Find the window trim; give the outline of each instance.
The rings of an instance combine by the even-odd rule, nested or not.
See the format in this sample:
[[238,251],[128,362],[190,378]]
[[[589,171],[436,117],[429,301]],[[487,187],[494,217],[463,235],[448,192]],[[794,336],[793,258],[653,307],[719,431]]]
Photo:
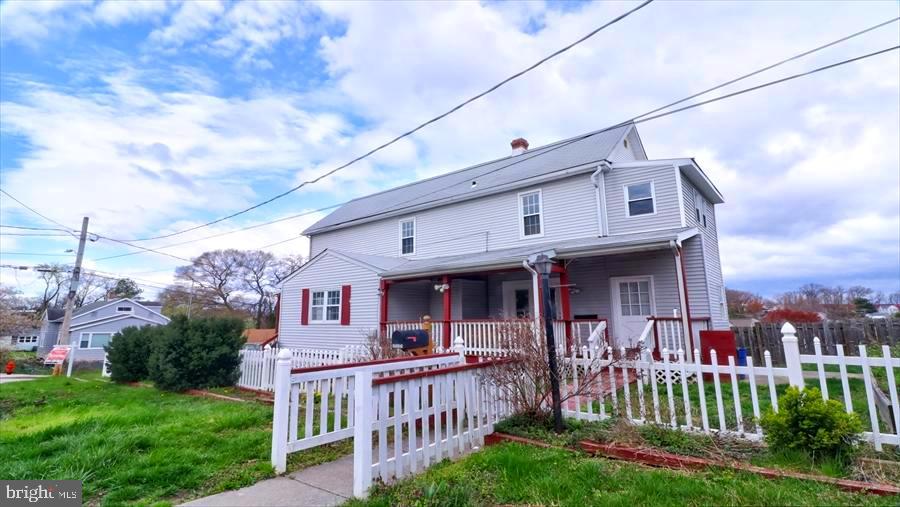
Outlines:
[[695,217],[697,220],[697,225],[706,228],[707,226],[706,213],[707,207],[707,200],[695,186],[693,195],[694,201]]
[[127,313],[129,314],[134,313],[134,307],[132,306],[117,306],[116,311],[118,313]]
[[[544,217],[544,210],[542,194],[542,188],[534,189],[517,193],[517,199],[519,238],[522,240],[540,238],[544,237],[545,232]],[[532,194],[538,194],[538,200],[539,210],[538,215],[539,219],[540,233],[527,235],[525,233],[525,227],[524,220],[525,216],[522,201],[523,196],[529,195]]]
[[[110,343],[115,333],[113,332],[81,332],[79,336],[78,349],[81,350],[102,350],[104,347],[93,347],[93,335],[98,334],[108,334],[110,338]],[[82,343],[85,335],[88,335],[88,347],[82,347]]]
[[[417,222],[416,217],[412,217],[398,220],[398,251],[400,256],[411,256],[416,255],[417,247]],[[413,248],[411,253],[403,253],[403,223],[412,222],[413,226],[413,233],[412,237],[413,243]]]
[[[655,187],[655,180],[651,180],[632,183],[623,185],[624,203],[626,217],[631,218],[652,216],[657,214]],[[646,184],[646,183],[650,183],[650,198],[653,210],[651,213],[646,213],[634,215],[630,214],[630,208],[629,204],[633,202],[646,200],[648,198],[642,198],[633,200],[629,198],[629,187]]]
[[[310,288],[309,313],[309,324],[314,324],[318,325],[327,324],[340,324],[342,315],[342,292],[340,286],[336,288]],[[338,307],[338,314],[336,319],[327,319],[327,308],[332,305],[328,305],[328,292],[338,292],[338,301],[336,306]],[[315,292],[323,292],[323,305],[313,305]],[[323,319],[313,319],[314,314],[313,309],[320,306],[323,310],[322,313]]]

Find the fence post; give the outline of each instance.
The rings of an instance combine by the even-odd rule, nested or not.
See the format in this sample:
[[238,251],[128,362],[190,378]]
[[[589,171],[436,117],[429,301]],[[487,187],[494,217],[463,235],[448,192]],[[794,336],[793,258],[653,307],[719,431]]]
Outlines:
[[372,404],[372,372],[360,369],[354,376],[354,444],[353,467],[353,496],[359,498],[364,498],[372,482]]
[[458,335],[454,341],[453,347],[453,351],[459,354],[461,363],[465,363],[465,346],[463,338]]
[[286,469],[288,430],[288,422],[290,399],[291,352],[287,349],[281,349],[278,353],[276,363],[274,395],[272,443],[272,451],[271,460],[276,473],[283,473]]
[[802,390],[804,385],[802,366],[800,359],[799,341],[796,335],[796,329],[787,321],[781,328],[783,348],[786,368],[790,385],[797,387]]

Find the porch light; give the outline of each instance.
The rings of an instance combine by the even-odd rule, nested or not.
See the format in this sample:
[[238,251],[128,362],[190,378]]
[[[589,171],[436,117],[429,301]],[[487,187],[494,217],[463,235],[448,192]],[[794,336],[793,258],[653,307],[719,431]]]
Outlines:
[[434,286],[434,290],[442,293],[449,289],[450,285],[445,283],[443,284],[435,284]]
[[533,263],[534,268],[540,275],[544,276],[548,276],[551,272],[553,263],[548,256],[544,254],[539,254],[535,259]]

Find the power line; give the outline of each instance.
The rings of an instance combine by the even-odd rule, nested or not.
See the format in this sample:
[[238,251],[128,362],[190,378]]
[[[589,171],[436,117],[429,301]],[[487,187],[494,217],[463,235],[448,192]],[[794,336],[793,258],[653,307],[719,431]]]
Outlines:
[[35,227],[0,224],[0,228],[6,228],[26,230],[43,231],[58,231],[69,232],[67,229]]
[[96,236],[103,239],[117,243],[123,244],[131,247],[136,248],[143,250],[147,252],[151,252],[177,259],[188,263],[192,262],[191,260],[165,252],[162,252],[154,249],[132,244],[128,242],[111,238],[101,235],[95,233]]
[[0,232],[0,236],[8,236],[31,237],[61,237],[68,236],[68,234],[46,233],[12,233]]
[[[735,78],[720,84],[636,116],[629,120],[610,127],[565,141],[560,141],[557,145],[541,151],[535,150],[533,157],[521,158],[511,163],[474,177],[479,178],[483,176],[522,162],[539,155],[545,154],[573,143],[624,125],[631,121],[635,121],[663,110],[738,82],[825,49],[857,37],[900,20],[899,16],[848,35],[794,55]],[[342,206],[351,200],[291,216],[196,239],[158,247],[159,250],[223,236],[296,218]],[[396,209],[403,204],[444,190],[448,187],[444,187],[435,191],[393,205],[368,216],[373,216],[391,209]],[[96,261],[141,254],[145,252],[131,252],[123,254],[95,259]],[[163,238],[169,235],[155,237],[123,241],[140,241]],[[449,185],[449,187],[468,182],[471,178],[467,177],[462,181]],[[418,204],[426,204],[433,201]]]
[[13,256],[41,256],[54,257],[58,256],[63,257],[70,257],[75,255],[71,253],[43,253],[21,252],[0,252],[0,255]]
[[651,3],[654,0],[647,0],[630,10],[616,17],[572,43],[543,58],[525,69],[514,74],[476,95],[455,106],[447,111],[424,122],[342,165],[328,171],[310,180],[305,181],[289,189],[266,200],[242,210],[206,223],[182,230],[167,234],[153,237],[132,239],[124,241],[146,241],[171,237],[212,225],[246,213],[284,197],[308,185],[313,184],[374,154],[386,148],[428,126],[452,114],[475,101],[494,91],[513,80],[529,72],[589,39],[606,28],[622,20]]
[[[76,229],[67,226],[42,214],[33,208],[25,204],[1,188],[0,187],[0,192],[1,192],[22,206],[38,216],[42,218],[63,228],[64,230],[71,231]],[[70,234],[74,236],[71,232]]]

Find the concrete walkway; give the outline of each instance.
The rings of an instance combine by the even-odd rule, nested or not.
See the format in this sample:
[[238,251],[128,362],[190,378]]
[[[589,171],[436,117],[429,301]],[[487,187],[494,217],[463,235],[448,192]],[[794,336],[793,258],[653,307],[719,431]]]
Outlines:
[[4,373],[5,374],[0,374],[0,384],[15,382],[28,381],[48,377],[48,375],[39,375],[17,374],[8,375]]
[[353,477],[352,472],[353,454],[334,461],[311,467],[289,474],[259,482],[251,486],[206,497],[183,504],[187,506],[208,506],[227,507],[262,506],[268,507],[285,506],[333,506],[342,504],[352,496]]

